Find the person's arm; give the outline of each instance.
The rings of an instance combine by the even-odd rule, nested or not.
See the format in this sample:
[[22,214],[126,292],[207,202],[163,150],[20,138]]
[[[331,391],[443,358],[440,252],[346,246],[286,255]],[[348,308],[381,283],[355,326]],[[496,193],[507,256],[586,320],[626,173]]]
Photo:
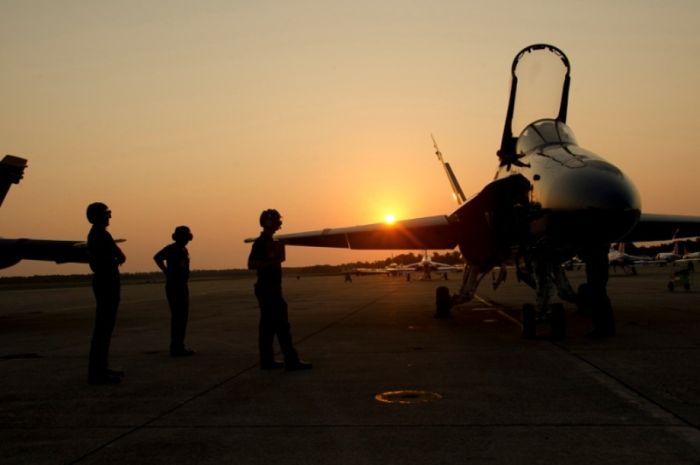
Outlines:
[[118,265],[122,265],[126,261],[126,257],[125,255],[119,247],[118,247],[115,242],[115,249],[117,261]]
[[153,259],[160,270],[161,269],[165,274],[167,269],[165,263],[165,254],[166,248],[164,248],[154,255]]
[[109,232],[107,232],[107,242],[105,246],[111,249],[111,253],[118,265],[122,265],[126,261],[126,257],[120,248],[119,248]]

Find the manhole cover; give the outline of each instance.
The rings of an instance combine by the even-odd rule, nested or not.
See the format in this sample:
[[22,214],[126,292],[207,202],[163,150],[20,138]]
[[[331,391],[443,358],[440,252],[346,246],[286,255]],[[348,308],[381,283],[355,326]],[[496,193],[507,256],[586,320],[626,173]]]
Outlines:
[[375,400],[385,403],[411,404],[431,402],[442,399],[440,394],[433,392],[417,390],[398,390],[396,391],[388,391],[375,395]]

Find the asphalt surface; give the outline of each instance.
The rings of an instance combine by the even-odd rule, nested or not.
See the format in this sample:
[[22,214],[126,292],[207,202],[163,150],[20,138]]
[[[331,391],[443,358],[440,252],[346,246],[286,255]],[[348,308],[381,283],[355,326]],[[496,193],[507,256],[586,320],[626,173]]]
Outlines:
[[[435,287],[445,283],[456,289],[459,277],[452,274],[448,282],[370,276],[345,284],[342,277],[284,279],[293,334],[302,357],[315,363],[309,372],[261,371],[257,365],[257,308],[250,280],[192,282],[191,315],[187,341],[198,353],[191,358],[171,358],[168,353],[169,317],[162,284],[125,285],[111,351],[111,367],[127,371],[122,385],[91,386],[85,381],[94,306],[90,288],[0,291],[0,461],[4,464],[223,464],[636,464],[700,464],[700,283],[693,283],[691,291],[668,292],[666,285],[672,268],[647,268],[637,276],[612,275],[609,290],[616,313],[619,335],[605,340],[587,339],[588,321],[566,304],[568,337],[561,342],[548,339],[546,326],[535,341],[521,338],[518,309],[535,295],[512,277],[495,293],[486,279],[475,302],[454,309],[452,319],[434,320]],[[572,272],[572,281],[581,281],[581,272]]]

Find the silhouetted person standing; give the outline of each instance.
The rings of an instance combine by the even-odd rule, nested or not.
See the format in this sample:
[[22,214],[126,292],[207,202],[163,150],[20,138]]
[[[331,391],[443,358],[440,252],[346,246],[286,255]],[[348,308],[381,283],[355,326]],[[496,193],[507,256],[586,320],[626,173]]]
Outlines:
[[194,238],[188,226],[178,226],[172,235],[173,243],[168,245],[154,255],[154,260],[159,268],[166,274],[166,295],[171,313],[171,329],[170,354],[174,357],[182,357],[194,355],[195,351],[185,347],[184,342],[189,310],[189,291],[188,287],[189,271],[189,255],[186,245]]
[[89,384],[115,384],[120,382],[124,372],[110,370],[108,362],[110,344],[120,300],[120,281],[119,266],[125,262],[126,258],[107,230],[111,216],[111,212],[105,204],[97,202],[89,205],[86,212],[88,221],[92,224],[87,241],[90,267],[93,272],[93,290],[96,302],[96,313],[89,358],[88,379]]
[[[282,295],[282,288],[281,284],[282,274],[281,264],[285,259],[284,244],[273,239],[274,233],[281,228],[282,222],[280,213],[272,208],[262,212],[259,222],[263,229],[259,237],[254,241],[248,261],[248,268],[257,271],[257,281],[255,285],[255,294],[260,306],[259,340],[260,368],[266,370],[284,367],[289,371],[311,369],[313,364],[300,360],[294,347],[288,320],[288,306]],[[276,334],[284,357],[284,364],[274,359],[273,341]]]

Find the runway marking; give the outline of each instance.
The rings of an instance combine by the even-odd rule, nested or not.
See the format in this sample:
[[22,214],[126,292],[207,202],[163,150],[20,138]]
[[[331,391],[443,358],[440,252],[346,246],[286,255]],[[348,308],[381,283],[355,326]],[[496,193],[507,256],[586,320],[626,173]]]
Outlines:
[[511,316],[505,312],[503,308],[492,303],[477,294],[475,294],[474,298],[487,306],[489,308],[476,308],[471,311],[485,311],[489,310],[494,311],[494,310],[500,315],[513,323],[522,329],[522,324],[520,320]]
[[576,363],[578,369],[592,378],[617,397],[653,418],[658,420],[666,425],[668,431],[674,431],[677,436],[693,447],[700,451],[700,429],[687,420],[650,398],[632,386],[619,379],[580,355],[572,352],[557,343],[551,344],[571,356]]
[[498,310],[498,313],[502,316],[510,321],[522,329],[522,322],[516,318],[513,317],[501,309],[502,310]]
[[[548,341],[554,346],[566,353],[574,359],[578,369],[592,378],[614,395],[638,410],[667,425],[665,429],[672,432],[678,437],[695,449],[700,450],[700,429],[684,418],[663,406],[628,384],[607,372],[582,356],[570,351],[565,347],[552,341]],[[518,326],[522,328],[521,322],[507,313],[502,309],[497,309],[498,313]],[[495,305],[475,294],[476,299],[490,307]]]
[[[641,392],[596,365],[582,356],[571,351],[560,344],[550,341],[552,345],[571,356],[575,360],[578,369],[598,382],[610,392],[630,405],[667,425],[667,430],[674,431],[677,436],[696,449],[700,450],[700,429],[684,418],[651,399]],[[518,326],[522,328],[521,322],[507,313],[502,309],[497,309],[498,313]],[[475,294],[476,299],[490,307],[495,305]]]

